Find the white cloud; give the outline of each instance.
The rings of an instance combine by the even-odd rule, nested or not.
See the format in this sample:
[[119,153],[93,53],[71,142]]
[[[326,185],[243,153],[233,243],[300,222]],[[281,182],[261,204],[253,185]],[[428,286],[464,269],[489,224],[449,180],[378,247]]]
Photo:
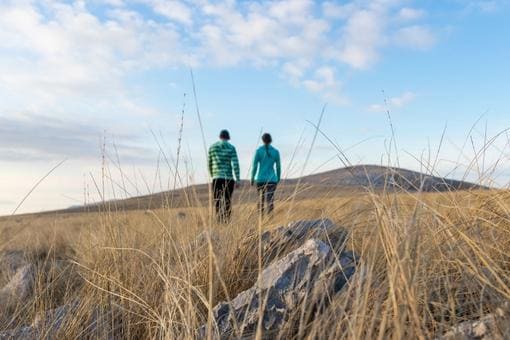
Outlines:
[[398,18],[405,21],[411,21],[419,19],[425,16],[425,12],[424,10],[406,7],[403,7],[398,13]]
[[411,103],[416,97],[415,93],[408,91],[403,93],[397,97],[393,97],[385,99],[385,103],[379,104],[373,104],[368,107],[368,110],[372,112],[384,112],[388,110],[400,109]]
[[329,27],[327,21],[313,16],[311,8],[313,2],[299,0],[262,3],[254,3],[244,8],[233,2],[227,2],[209,3],[200,9],[208,19],[206,24],[200,27],[198,34],[199,52],[212,56],[208,61],[222,65],[230,65],[242,62],[250,62],[260,65],[271,65],[278,63],[301,58],[311,59],[319,53],[321,45],[326,41],[326,37]]
[[[328,49],[327,56],[357,69],[367,69],[376,63],[380,57],[381,50],[385,47],[396,43],[400,46],[416,46],[418,42],[403,34],[421,33],[420,38],[425,39],[424,28],[419,32],[411,32],[403,31],[399,33],[403,36],[398,40],[391,37],[402,28],[405,22],[417,20],[425,14],[424,10],[400,6],[403,1],[395,0],[376,0],[369,2],[353,1],[340,5],[333,2],[325,2],[322,6],[324,15],[333,19],[335,23],[340,23],[340,29],[336,32],[337,40],[333,40]],[[433,38],[432,33],[427,31],[429,39]]]
[[322,9],[324,16],[331,18],[340,19],[345,19],[349,17],[357,8],[357,4],[354,2],[343,4],[339,4],[336,2],[329,1],[325,1],[322,5]]
[[336,85],[334,70],[330,67],[321,67],[315,72],[314,79],[308,79],[303,81],[303,85],[308,89],[313,92],[320,92],[329,89],[334,88]]
[[361,10],[356,12],[348,19],[344,32],[344,40],[343,45],[338,52],[338,59],[355,68],[366,68],[373,64],[378,59],[378,48],[385,44],[384,29],[384,19],[379,12],[368,10]]
[[[178,53],[180,36],[170,25],[156,23],[144,18],[138,13],[124,9],[115,9],[109,13],[110,17],[101,19],[89,11],[84,5],[79,3],[69,4],[54,1],[45,3],[43,12],[39,7],[29,3],[5,3],[0,5],[0,85],[3,90],[0,99],[4,104],[18,98],[16,109],[34,109],[52,111],[57,107],[61,107],[67,102],[73,103],[76,109],[80,102],[89,101],[95,104],[110,103],[110,108],[124,106],[137,107],[124,81],[124,76],[146,69],[180,63],[184,58]],[[136,114],[148,112],[145,108],[139,112],[131,111]],[[28,97],[32,100],[28,102],[21,99]]]
[[436,41],[434,34],[426,27],[417,25],[413,25],[399,29],[396,33],[394,37],[394,41],[398,46],[415,48],[418,49],[428,49],[434,45]]
[[313,77],[302,81],[302,85],[307,89],[312,92],[321,94],[322,97],[329,102],[339,105],[344,105],[347,101],[342,92],[342,84],[336,78],[335,73],[335,69],[331,67],[325,66],[321,67],[315,71]]
[[187,5],[180,1],[174,0],[140,0],[141,2],[151,6],[154,11],[159,14],[164,16],[169,19],[188,25],[192,24],[192,11]]
[[[100,141],[104,134],[104,130],[93,124],[80,122],[78,119],[68,120],[22,112],[0,116],[0,158],[4,161],[23,161],[48,160],[66,158],[96,160],[100,153]],[[115,135],[122,158],[130,161],[146,159],[149,153],[147,149],[135,145],[136,141],[140,139],[140,135],[129,130],[117,123],[114,127],[114,131],[110,130],[107,136]]]
[[100,2],[103,1],[103,3],[107,4],[108,5],[117,7],[121,7],[125,6],[124,0],[96,0]]
[[[339,82],[325,73],[326,68],[338,76],[338,68],[345,66],[356,69],[367,69],[379,60],[383,48],[392,45],[422,49],[434,45],[435,37],[428,27],[408,24],[423,14],[420,9],[403,7],[400,0],[349,1],[341,5],[331,0],[320,5],[311,0],[293,0],[244,2],[231,0],[208,1],[158,0],[106,0],[106,10],[99,15],[93,12],[86,3],[49,0],[42,3],[6,1],[0,4],[0,65],[0,101],[7,103],[29,96],[32,100],[17,109],[45,108],[49,110],[62,105],[62,98],[69,103],[92,102],[103,110],[124,109],[135,114],[155,114],[134,96],[125,79],[135,73],[152,69],[188,65],[212,67],[227,67],[241,65],[278,68],[291,83],[323,95],[324,90],[340,92]],[[161,17],[155,17],[144,11],[137,11],[133,3],[146,5]],[[395,19],[406,18],[406,26]]]
[[282,70],[285,78],[287,78],[291,83],[296,84],[305,76],[306,71],[309,66],[308,62],[304,60],[300,60],[296,61],[292,61],[286,62],[282,65]]

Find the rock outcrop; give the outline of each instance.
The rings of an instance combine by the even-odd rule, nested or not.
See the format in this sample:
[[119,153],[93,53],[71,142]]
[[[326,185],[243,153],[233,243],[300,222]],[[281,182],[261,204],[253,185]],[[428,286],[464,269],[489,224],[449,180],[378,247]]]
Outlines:
[[[266,231],[261,234],[261,240],[263,259],[263,263],[266,265],[278,258],[302,246],[307,239],[316,239],[322,241],[336,250],[342,247],[348,235],[346,230],[338,227],[329,219],[316,219],[314,220],[304,220],[290,223],[286,226],[282,226]],[[259,244],[259,238],[256,231],[251,231],[242,244],[239,253],[252,258],[256,255]]]
[[[301,221],[263,233],[261,238],[263,250],[264,263],[268,263],[254,286],[242,292],[231,301],[218,304],[213,311],[215,323],[212,331],[216,339],[226,339],[234,337],[250,337],[256,333],[258,326],[266,338],[276,334],[285,328],[292,328],[292,321],[299,307],[306,301],[307,311],[321,312],[330,302],[331,297],[340,292],[355,272],[357,259],[352,252],[341,251],[335,252],[340,248],[329,245],[345,243],[347,231],[336,227],[328,218],[323,220]],[[205,336],[207,331],[205,324],[199,331],[200,336]],[[244,244],[255,246],[253,238],[249,238]],[[328,239],[329,244],[318,239],[319,237]],[[288,249],[292,250],[285,254]]]

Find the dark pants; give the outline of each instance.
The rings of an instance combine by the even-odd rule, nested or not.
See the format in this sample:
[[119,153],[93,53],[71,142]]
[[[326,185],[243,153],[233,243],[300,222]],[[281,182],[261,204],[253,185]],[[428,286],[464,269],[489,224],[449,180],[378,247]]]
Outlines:
[[277,187],[277,183],[257,183],[257,188],[259,195],[259,199],[258,208],[261,215],[263,215],[265,208],[265,204],[267,204],[267,214],[271,214],[274,209],[274,195]]
[[235,184],[235,180],[216,178],[218,179],[213,179],[212,185],[213,189],[216,215],[218,222],[223,223],[227,223],[230,221],[231,213],[231,200],[234,189]]

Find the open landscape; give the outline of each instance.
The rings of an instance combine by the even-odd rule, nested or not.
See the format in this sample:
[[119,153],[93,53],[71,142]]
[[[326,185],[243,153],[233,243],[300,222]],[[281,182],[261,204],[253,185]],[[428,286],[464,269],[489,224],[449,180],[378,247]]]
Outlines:
[[[111,202],[95,207],[94,212],[63,211],[1,218],[1,271],[2,301],[0,338],[201,338],[210,337],[299,338],[477,338],[477,332],[494,339],[508,337],[507,301],[509,297],[510,195],[509,191],[474,187],[468,190],[445,189],[428,192],[389,185],[378,187],[322,187],[316,182],[303,177],[299,184],[293,182],[277,197],[277,210],[271,219],[259,219],[248,185],[237,193],[233,219],[228,225],[212,225],[202,186],[186,188],[186,195],[194,204],[187,206],[164,206],[165,200],[155,200],[153,208],[133,209],[129,202]],[[255,306],[255,316],[264,315],[263,322],[238,319],[236,326],[225,331],[212,309],[219,303],[232,300],[242,292],[257,284],[260,272],[300,249],[308,238],[322,242],[339,256],[349,250],[355,254],[351,264],[355,269],[341,289],[333,293],[325,288],[316,296],[301,287],[306,296],[294,300],[295,305],[280,305],[282,321],[268,322],[275,312]],[[267,247],[266,231],[278,232],[278,228],[294,221],[331,219],[314,225],[307,236],[288,233],[285,240]],[[382,183],[390,183],[385,167],[379,167],[379,175],[387,174]],[[170,200],[172,192],[157,194]],[[324,181],[332,179],[330,174],[321,176]],[[346,270],[333,260],[332,265]],[[296,195],[288,194],[293,187]]]
[[510,339],[510,45],[510,0],[0,0],[0,340],[274,340],[491,340]]

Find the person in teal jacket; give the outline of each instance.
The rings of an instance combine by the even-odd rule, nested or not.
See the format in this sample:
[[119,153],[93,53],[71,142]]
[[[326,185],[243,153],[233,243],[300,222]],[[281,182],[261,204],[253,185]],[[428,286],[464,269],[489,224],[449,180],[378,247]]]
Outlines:
[[271,145],[272,141],[272,137],[269,133],[265,133],[262,137],[263,145],[256,150],[253,160],[251,175],[251,184],[256,185],[259,196],[258,210],[262,216],[264,213],[266,203],[267,205],[267,214],[271,214],[274,209],[274,195],[278,184],[281,178],[281,164],[279,151]]

